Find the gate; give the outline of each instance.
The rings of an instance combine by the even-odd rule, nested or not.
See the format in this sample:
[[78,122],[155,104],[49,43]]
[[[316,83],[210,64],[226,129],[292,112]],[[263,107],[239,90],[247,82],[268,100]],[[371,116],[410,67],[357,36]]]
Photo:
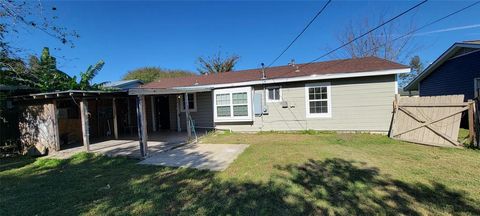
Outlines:
[[[471,114],[473,120],[473,102],[464,102],[464,95],[458,95],[439,96],[425,97],[400,97],[397,95],[394,102],[394,111],[391,129],[389,136],[395,139],[428,145],[454,147],[460,147],[462,144],[457,141],[463,111],[469,110],[469,120]],[[472,133],[470,139],[473,140]]]

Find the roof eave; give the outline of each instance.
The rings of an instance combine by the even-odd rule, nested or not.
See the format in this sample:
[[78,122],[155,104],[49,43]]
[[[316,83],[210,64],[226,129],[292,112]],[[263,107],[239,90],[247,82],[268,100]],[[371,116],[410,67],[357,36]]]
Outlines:
[[29,99],[51,99],[69,97],[77,96],[78,97],[98,96],[107,95],[115,95],[125,93],[127,92],[123,90],[107,91],[93,90],[95,91],[85,90],[67,90],[65,91],[58,91],[39,93],[24,95],[20,95],[12,97],[15,99],[31,100]]
[[462,42],[459,42],[455,43],[450,47],[438,58],[431,64],[422,72],[406,86],[404,87],[404,91],[409,91],[418,90],[418,86],[419,82],[429,75],[431,73],[437,68],[450,58],[458,49],[463,48],[476,48],[480,49],[480,44],[466,43]]
[[[326,74],[317,74],[305,76],[289,77],[282,78],[264,79],[232,83],[213,84],[209,85],[187,86],[183,86],[171,88],[169,89],[187,89],[191,90],[200,89],[212,89],[234,87],[247,86],[252,85],[271,84],[276,83],[297,82],[301,81],[324,80],[330,79],[351,78],[360,77],[377,76],[399,74],[404,73],[408,73],[412,70],[409,68],[401,68],[399,69],[392,69],[371,71],[361,72],[357,72]],[[150,89],[154,89],[156,88],[147,87]]]

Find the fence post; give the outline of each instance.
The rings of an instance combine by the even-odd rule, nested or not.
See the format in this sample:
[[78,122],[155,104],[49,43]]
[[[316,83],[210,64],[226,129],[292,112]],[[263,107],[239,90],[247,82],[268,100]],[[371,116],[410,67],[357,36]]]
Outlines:
[[398,111],[398,107],[400,96],[399,94],[395,94],[395,97],[393,103],[393,110],[391,124],[390,123],[389,137],[392,138],[394,137],[393,132],[394,128],[395,117]]
[[473,101],[474,101],[474,123],[476,138],[476,142],[477,148],[480,148],[480,129],[479,124],[480,126],[480,117],[478,116],[478,112],[477,112],[479,108],[480,99],[479,98],[480,92],[480,88],[477,88],[477,94]]
[[468,116],[469,134],[469,143],[475,145],[476,140],[475,137],[476,135],[474,127],[474,104],[473,100],[468,100]]

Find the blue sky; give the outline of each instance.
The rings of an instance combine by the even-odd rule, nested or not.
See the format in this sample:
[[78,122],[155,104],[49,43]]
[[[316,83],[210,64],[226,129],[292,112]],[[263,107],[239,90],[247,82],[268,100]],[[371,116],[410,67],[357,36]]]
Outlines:
[[[44,46],[51,47],[53,55],[58,57],[58,68],[74,76],[102,58],[107,63],[95,81],[112,81],[120,79],[127,71],[144,66],[156,66],[164,68],[196,71],[196,59],[200,56],[208,56],[220,51],[225,54],[238,54],[241,58],[236,67],[237,70],[259,67],[261,62],[270,63],[299,32],[323,5],[326,1],[262,1],[258,2],[246,1],[192,1],[169,2],[163,1],[132,2],[126,1],[55,1],[43,3],[46,8],[53,6],[57,7],[56,15],[60,17],[57,23],[79,33],[81,37],[75,40],[75,49],[65,46],[41,32],[32,30],[22,30],[18,36],[12,39],[14,45],[25,48],[25,53],[34,53],[39,54]],[[338,1],[334,0],[294,45],[274,65],[285,65],[293,58],[298,63],[307,62],[340,45],[337,35],[350,21],[382,13],[387,17],[393,16],[409,8],[420,1]],[[430,63],[455,41],[480,39],[480,21],[478,17],[480,6],[478,5],[449,19],[421,31],[415,38],[415,42],[423,46],[416,52],[425,62]],[[415,15],[415,23],[420,26],[473,2],[465,1],[429,1],[414,12],[396,21],[401,25],[411,21],[411,15]]]

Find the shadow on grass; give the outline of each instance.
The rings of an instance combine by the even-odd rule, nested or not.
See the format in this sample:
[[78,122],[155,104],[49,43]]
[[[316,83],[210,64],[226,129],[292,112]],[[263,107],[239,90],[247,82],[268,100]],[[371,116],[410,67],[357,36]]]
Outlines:
[[277,168],[286,171],[290,174],[290,179],[295,186],[299,186],[303,189],[306,196],[313,200],[318,204],[314,206],[316,212],[332,212],[342,215],[358,215],[387,214],[422,215],[426,212],[435,213],[464,213],[476,215],[480,215],[480,208],[474,204],[474,200],[467,198],[464,192],[452,190],[442,184],[434,182],[430,184],[417,183],[413,184],[389,178],[388,176],[380,175],[379,170],[373,168],[365,167],[365,164],[335,158],[322,161],[309,160],[307,163],[300,165],[290,165]]
[[34,162],[35,162],[36,159],[34,157],[24,156],[17,156],[19,157],[4,158],[0,158],[0,172],[12,169],[15,169],[23,167]]
[[14,175],[5,175],[0,173],[1,184],[12,186],[0,188],[0,192],[4,198],[0,199],[0,215],[21,215],[88,214],[92,215],[117,214],[152,215],[174,214],[239,215],[320,215],[328,214],[349,215],[396,214],[419,215],[423,214],[452,213],[480,214],[480,209],[462,192],[450,189],[444,185],[436,183],[426,184],[412,184],[392,179],[379,173],[377,169],[367,167],[363,164],[336,158],[319,161],[311,160],[304,164],[281,166],[276,167],[280,172],[268,182],[262,183],[218,179],[214,172],[185,169],[137,165],[135,161],[122,158],[110,158],[81,154],[65,161],[51,160],[42,160],[29,165]]

